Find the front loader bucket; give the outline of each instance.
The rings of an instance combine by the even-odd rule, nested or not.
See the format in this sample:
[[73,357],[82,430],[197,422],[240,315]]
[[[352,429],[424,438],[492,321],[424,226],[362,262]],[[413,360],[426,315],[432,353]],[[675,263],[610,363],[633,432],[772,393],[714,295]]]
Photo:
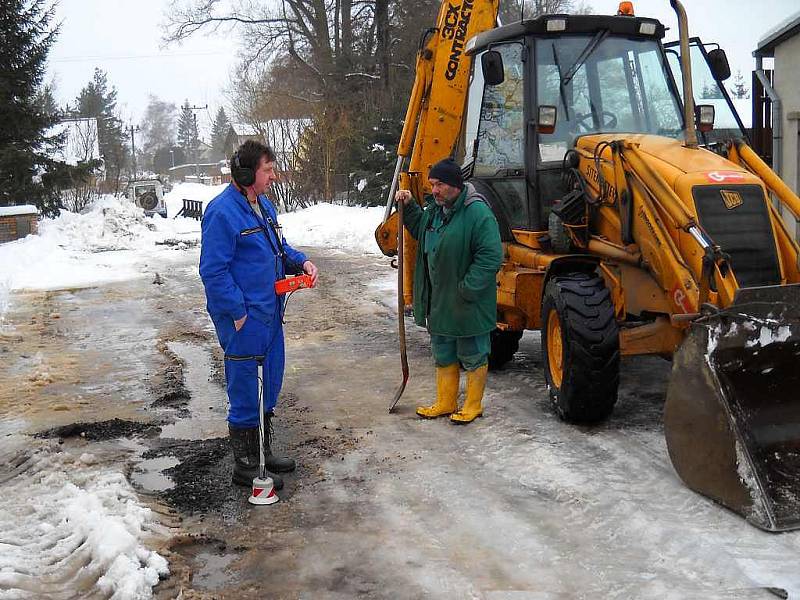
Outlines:
[[741,514],[754,525],[769,531],[780,531],[800,528],[800,285],[740,289],[733,304],[719,313],[698,319],[675,355],[665,404],[664,423],[669,455],[678,474],[690,488]]

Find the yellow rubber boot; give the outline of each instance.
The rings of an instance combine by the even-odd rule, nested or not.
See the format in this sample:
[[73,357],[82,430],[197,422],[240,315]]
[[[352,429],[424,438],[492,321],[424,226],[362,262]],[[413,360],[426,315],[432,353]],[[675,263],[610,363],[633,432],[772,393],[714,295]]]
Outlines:
[[467,384],[464,404],[461,410],[452,414],[450,418],[453,423],[464,424],[471,422],[482,415],[482,401],[488,374],[488,365],[484,365],[472,371],[467,371]]
[[431,406],[417,408],[416,412],[419,416],[427,418],[434,418],[454,413],[457,408],[457,399],[459,388],[459,364],[455,363],[444,367],[436,367],[437,393],[437,398],[435,403]]

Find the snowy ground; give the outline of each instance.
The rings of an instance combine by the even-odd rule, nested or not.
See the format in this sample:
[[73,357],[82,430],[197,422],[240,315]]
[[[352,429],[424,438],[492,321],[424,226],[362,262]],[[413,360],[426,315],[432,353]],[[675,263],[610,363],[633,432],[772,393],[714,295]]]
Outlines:
[[[300,464],[274,508],[250,509],[243,491],[229,488],[228,456],[220,454],[224,400],[196,270],[199,228],[195,220],[146,218],[126,204],[107,199],[86,215],[68,215],[43,223],[42,235],[0,247],[6,297],[0,344],[0,599],[50,597],[174,598],[180,592],[238,599],[255,597],[556,599],[589,598],[771,598],[768,587],[784,588],[800,599],[800,533],[769,535],[684,487],[667,458],[660,419],[668,364],[652,358],[625,361],[619,405],[609,422],[594,428],[577,428],[558,421],[546,398],[538,336],[529,332],[508,368],[489,377],[485,417],[466,429],[414,417],[413,406],[430,400],[435,390],[426,333],[407,321],[412,378],[395,415],[385,411],[399,378],[391,269],[373,248],[372,232],[383,210],[320,206],[280,218],[287,240],[306,249],[322,270],[320,287],[292,297],[287,314],[288,365],[277,436]],[[19,434],[80,421],[112,419],[147,425],[152,418],[161,426],[160,436],[44,439]],[[198,496],[158,495],[146,462],[170,469],[171,485],[190,486],[179,476],[205,477]],[[162,423],[172,395],[159,393],[158,377],[169,378],[177,367],[179,391],[189,398],[172,424]],[[165,522],[163,503],[180,512],[203,505],[200,514],[184,514],[182,523]],[[175,188],[179,198],[207,191]],[[165,284],[151,285],[156,272]]]
[[[0,395],[0,456],[6,468],[0,469],[0,598],[37,597],[68,588],[101,591],[103,596],[123,599],[149,597],[151,588],[170,571],[164,558],[145,546],[145,540],[165,535],[165,531],[149,509],[143,506],[123,473],[99,465],[91,452],[75,455],[49,443],[32,443],[14,433],[28,426],[9,409],[18,398],[12,393]],[[5,318],[15,303],[38,291],[72,290],[139,279],[152,280],[156,274],[198,263],[200,227],[198,220],[149,217],[124,198],[104,197],[84,214],[64,212],[58,218],[41,221],[38,235],[0,246],[0,344],[19,339],[17,323]],[[280,217],[287,239],[302,239],[303,246],[325,246],[345,252],[376,253],[371,236],[382,211],[321,206]],[[179,210],[182,197],[207,202],[223,189],[184,183],[166,196],[171,216]],[[44,352],[32,357],[37,366],[24,383],[45,387],[52,382],[57,366]],[[3,374],[23,386],[23,378],[13,378],[13,369]]]

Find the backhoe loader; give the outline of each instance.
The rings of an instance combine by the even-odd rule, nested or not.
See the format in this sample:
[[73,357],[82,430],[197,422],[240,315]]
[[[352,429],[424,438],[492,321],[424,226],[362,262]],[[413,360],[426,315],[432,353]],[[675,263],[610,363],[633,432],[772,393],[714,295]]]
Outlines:
[[[758,527],[771,531],[800,528],[800,249],[780,215],[781,208],[800,220],[800,200],[748,146],[740,129],[713,130],[720,104],[694,104],[692,69],[703,70],[715,85],[731,74],[722,49],[703,54],[703,64],[692,63],[686,14],[679,0],[670,0],[680,24],[677,49],[664,47],[665,28],[658,20],[636,16],[630,2],[623,2],[615,16],[553,14],[498,27],[496,0],[443,4],[435,28],[424,37],[417,60],[417,71],[383,223],[376,229],[376,239],[385,255],[398,253],[398,220],[392,210],[395,187],[410,189],[419,201],[425,196],[429,166],[447,155],[461,161],[465,175],[486,198],[497,218],[506,256],[497,278],[498,315],[489,364],[498,367],[512,358],[524,330],[541,330],[544,374],[555,411],[569,422],[598,422],[610,414],[617,398],[621,357],[650,354],[671,358],[673,366],[665,398],[664,423],[668,451],[675,470],[688,486],[740,514]],[[414,245],[405,235],[403,292],[410,305]]]

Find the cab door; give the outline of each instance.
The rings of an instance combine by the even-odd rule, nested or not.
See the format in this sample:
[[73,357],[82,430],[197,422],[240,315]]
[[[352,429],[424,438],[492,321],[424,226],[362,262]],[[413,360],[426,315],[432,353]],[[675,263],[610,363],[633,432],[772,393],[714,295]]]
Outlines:
[[519,40],[491,46],[490,50],[501,53],[504,76],[502,82],[496,85],[485,85],[481,67],[482,53],[476,56],[468,99],[464,141],[465,161],[469,166],[471,181],[490,203],[497,219],[504,241],[512,240],[511,229],[529,229],[536,220],[536,212],[529,210],[529,196],[526,186],[526,162],[525,158],[526,122],[526,53],[524,44]]

